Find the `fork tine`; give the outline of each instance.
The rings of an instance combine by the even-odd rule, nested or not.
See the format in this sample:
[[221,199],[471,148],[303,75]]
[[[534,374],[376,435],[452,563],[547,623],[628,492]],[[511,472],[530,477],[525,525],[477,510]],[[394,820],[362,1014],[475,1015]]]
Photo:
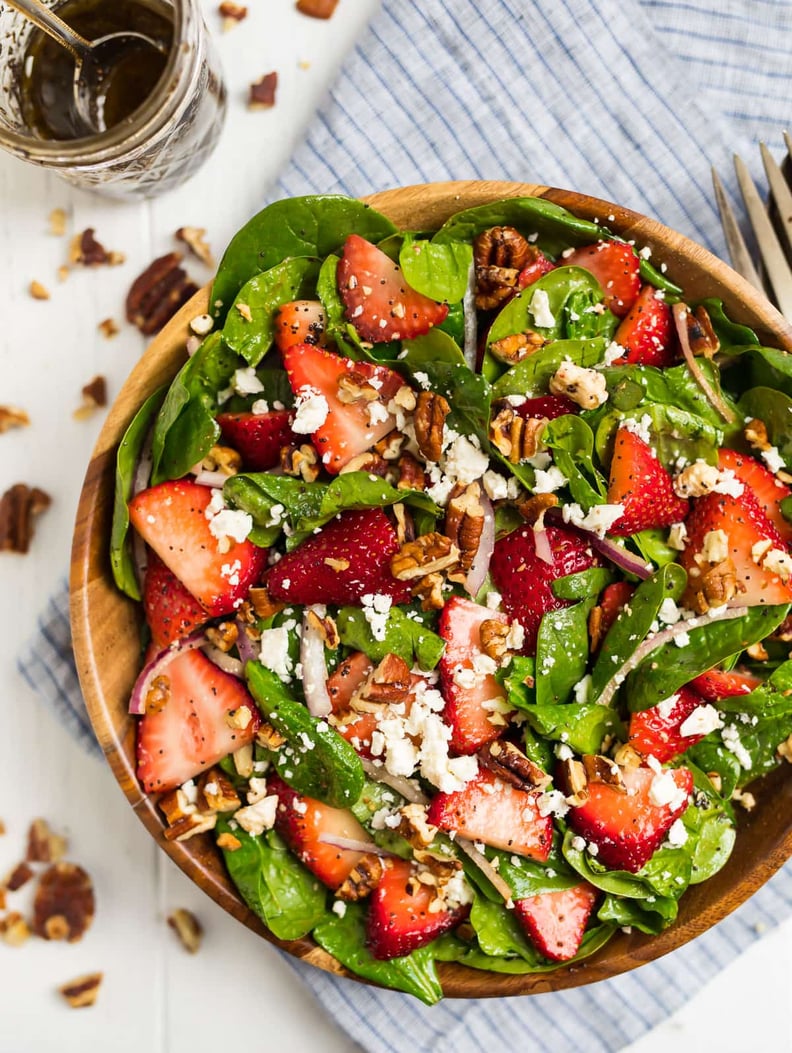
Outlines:
[[712,167],[712,179],[724,233],[733,268],[758,289],[764,292],[763,284],[752,260],[733,210],[726,196],[724,188],[715,168]]
[[764,142],[760,142],[760,149],[765,170],[771,191],[777,207],[779,216],[779,222],[788,245],[792,250],[792,193],[783,173],[768,149]]
[[735,155],[734,162],[738,180],[750,221],[754,231],[762,259],[780,311],[788,320],[792,318],[792,273],[780,243],[774,231],[758,192],[746,166],[739,156]]

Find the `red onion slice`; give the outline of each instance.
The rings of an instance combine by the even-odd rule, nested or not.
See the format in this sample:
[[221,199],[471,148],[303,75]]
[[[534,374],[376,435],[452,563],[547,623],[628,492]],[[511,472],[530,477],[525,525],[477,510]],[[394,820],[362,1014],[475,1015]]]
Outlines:
[[464,325],[464,335],[463,354],[467,365],[472,371],[476,371],[478,347],[477,314],[475,303],[475,291],[476,287],[475,266],[472,261],[468,273],[467,287],[462,301]]
[[477,551],[465,581],[465,589],[471,597],[475,597],[478,593],[486,579],[495,545],[495,519],[493,507],[488,496],[482,491],[479,501],[484,514],[483,526]]
[[[148,487],[153,464],[152,455],[153,429],[150,429],[141,449],[133,476],[130,499]],[[144,590],[144,585],[148,562],[148,555],[145,543],[138,533],[134,530],[131,531],[132,557],[135,574],[141,594]]]
[[319,842],[326,844],[345,850],[369,853],[383,857],[394,857],[394,853],[380,847],[373,842],[364,841],[356,839],[339,836],[328,833],[321,833],[318,838]]
[[727,423],[735,423],[735,415],[722,398],[719,393],[715,391],[697,363],[690,345],[686,319],[690,312],[688,307],[685,303],[681,302],[673,305],[672,310],[675,325],[684,359],[693,377],[713,407]]
[[207,657],[219,668],[225,672],[239,679],[244,679],[244,669],[243,662],[239,659],[234,657],[212,644],[206,644],[203,649]]
[[[608,537],[600,537],[594,532],[575,526],[577,532],[587,537],[592,547],[621,569],[636,576],[642,580],[646,580],[654,571],[653,565],[644,561],[641,557],[630,552],[622,545]],[[554,508],[548,510],[546,514],[553,520],[560,520],[562,516],[560,509]]]
[[215,489],[222,489],[229,476],[220,471],[214,471],[202,470],[195,475],[195,483]]
[[300,642],[300,660],[302,668],[302,681],[305,698],[308,710],[314,717],[324,717],[332,713],[332,705],[327,688],[327,671],[324,650],[324,641],[321,634],[308,617],[310,611],[324,618],[325,608],[307,607],[303,613],[302,632]]
[[206,638],[203,632],[196,632],[185,638],[175,642],[162,650],[150,661],[142,669],[135,683],[130,697],[129,712],[135,715],[144,715],[146,698],[151,686],[152,681],[163,672],[174,659],[188,651],[202,647],[206,642]]
[[644,640],[622,666],[618,669],[607,683],[596,701],[602,706],[609,706],[628,674],[636,668],[643,660],[649,654],[687,632],[712,623],[744,617],[750,609],[746,606],[739,606],[695,617],[689,620],[678,622]]
[[554,566],[554,559],[547,532],[544,525],[542,517],[537,521],[533,528],[534,534],[534,542],[536,554],[539,559],[551,566]]
[[241,618],[237,618],[236,621],[238,632],[236,644],[240,659],[243,665],[250,661],[256,661],[259,657],[259,652],[254,641],[248,636],[246,623]]
[[365,772],[372,780],[388,786],[412,803],[429,804],[429,798],[411,781],[404,777],[390,775],[383,766],[379,766],[367,758],[361,757],[361,763]]
[[478,850],[472,842],[465,838],[455,837],[454,844],[458,846],[488,879],[496,890],[503,898],[506,903],[512,903],[512,890],[486,857]]

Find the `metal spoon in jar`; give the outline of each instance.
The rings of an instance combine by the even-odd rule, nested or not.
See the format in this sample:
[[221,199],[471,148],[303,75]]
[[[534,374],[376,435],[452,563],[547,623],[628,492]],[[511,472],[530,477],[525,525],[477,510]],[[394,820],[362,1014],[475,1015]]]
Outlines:
[[40,0],[4,0],[70,52],[75,60],[74,80],[73,84],[75,108],[87,136],[106,131],[105,104],[108,82],[114,68],[134,54],[154,51],[162,55],[167,51],[163,45],[136,31],[121,31],[107,34],[90,42],[77,33]]

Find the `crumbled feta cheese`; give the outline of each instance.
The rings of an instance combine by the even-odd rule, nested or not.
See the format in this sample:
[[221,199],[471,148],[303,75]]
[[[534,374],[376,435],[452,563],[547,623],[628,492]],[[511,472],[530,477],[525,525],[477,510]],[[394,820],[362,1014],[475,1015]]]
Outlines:
[[652,803],[659,807],[669,805],[674,811],[683,804],[687,797],[686,791],[677,785],[671,770],[662,770],[655,774],[649,789],[649,797]]
[[672,713],[680,698],[680,694],[672,694],[672,695],[658,702],[655,707],[658,715],[664,720],[668,720]]
[[604,365],[609,366],[618,361],[626,354],[625,348],[615,341],[611,341],[605,350],[604,357]]
[[480,450],[477,439],[461,435],[453,440],[445,455],[444,471],[446,475],[453,478],[459,485],[466,486],[481,478],[487,472],[489,465],[489,457]]
[[639,420],[631,418],[627,418],[621,421],[620,427],[638,436],[644,442],[648,445],[651,445],[651,417],[647,414],[643,414]]
[[586,674],[582,679],[575,684],[573,690],[575,701],[580,704],[585,703],[588,699],[591,693],[592,685],[592,678],[590,674]]
[[668,546],[678,551],[684,551],[686,547],[686,543],[688,538],[687,529],[684,522],[680,522],[672,525],[670,528],[667,542]]
[[566,396],[585,409],[594,409],[606,402],[608,398],[607,385],[604,377],[595,370],[579,366],[571,362],[563,362],[549,382],[550,393]]
[[229,538],[240,543],[246,539],[253,527],[253,520],[251,515],[244,511],[225,508],[209,519],[209,528],[212,535],[219,540]]
[[253,402],[250,408],[251,412],[255,415],[264,415],[270,412],[270,408],[268,402],[264,399],[258,399]]
[[684,737],[707,734],[722,727],[722,721],[715,707],[709,704],[702,704],[692,711],[680,727],[680,734]]
[[676,819],[669,829],[667,836],[668,842],[671,847],[681,847],[688,841],[688,833],[681,819]]
[[578,851],[584,851],[586,847],[586,842],[584,838],[578,835],[575,835],[572,840],[571,844],[572,848]]
[[338,917],[343,919],[347,911],[347,903],[343,900],[339,899],[335,899],[331,909]]
[[585,516],[580,505],[576,503],[563,505],[562,514],[565,523],[571,523],[581,529],[591,531],[601,538],[605,536],[610,527],[622,517],[624,510],[624,504],[610,504],[594,505]]
[[298,390],[295,404],[296,410],[295,416],[291,426],[293,431],[300,434],[311,434],[317,431],[325,422],[329,412],[329,408],[326,398],[319,392],[308,386],[303,386]]
[[535,471],[535,480],[533,490],[537,494],[554,492],[568,483],[568,479],[557,466],[553,465],[546,471],[539,469]]
[[752,758],[740,739],[739,731],[735,725],[726,725],[721,732],[721,737],[726,749],[734,755],[745,770],[751,770],[752,766]]
[[574,753],[569,746],[562,742],[555,746],[555,753],[557,758],[562,761],[568,760],[574,758]]
[[289,631],[285,624],[279,627],[263,630],[261,634],[259,659],[264,666],[276,674],[283,683],[290,682],[294,668],[294,664],[289,653]]
[[774,475],[781,471],[785,468],[785,464],[776,446],[771,446],[761,451],[761,456],[768,468]]
[[658,620],[666,625],[670,625],[674,624],[680,620],[680,611],[675,601],[670,597],[666,597],[662,602],[658,610]]
[[365,594],[361,599],[363,614],[371,630],[373,638],[380,642],[384,641],[386,636],[389,613],[392,605],[392,598],[384,594]]
[[562,818],[568,813],[570,806],[568,805],[562,792],[554,789],[545,792],[538,795],[536,801],[538,810],[541,817],[546,817],[552,815],[558,818]]
[[541,328],[553,328],[557,322],[550,308],[548,293],[542,289],[536,289],[532,297],[528,308],[534,319],[535,324]]
[[711,492],[722,493],[736,498],[742,495],[744,487],[732,470],[726,469],[722,471],[701,459],[697,459],[694,463],[686,466],[677,474],[673,481],[674,490],[678,497],[685,498],[703,496]]
[[243,396],[259,393],[265,389],[257,375],[254,367],[250,366],[249,367],[238,369],[234,372],[231,382],[231,386],[236,394]]
[[499,473],[489,468],[482,476],[481,481],[484,489],[488,497],[492,500],[502,500],[507,498],[508,494],[508,480]]
[[266,830],[270,829],[274,826],[279,798],[275,795],[262,798],[255,803],[237,810],[234,814],[234,818],[240,827],[253,836],[259,836]]
[[712,563],[720,563],[728,557],[730,541],[727,533],[721,529],[717,529],[706,532],[703,539],[702,554],[706,560]]

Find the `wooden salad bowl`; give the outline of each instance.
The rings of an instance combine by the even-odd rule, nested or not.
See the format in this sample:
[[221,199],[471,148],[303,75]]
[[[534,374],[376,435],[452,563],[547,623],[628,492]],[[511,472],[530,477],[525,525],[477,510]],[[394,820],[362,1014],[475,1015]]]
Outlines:
[[[155,338],[128,379],[108,415],[87,470],[76,519],[71,565],[71,620],[78,673],[95,733],[117,780],[134,810],[159,845],[193,881],[239,921],[295,956],[330,972],[349,976],[336,960],[308,938],[287,942],[276,940],[241,900],[210,837],[202,834],[181,844],[163,839],[164,822],[153,800],[142,792],[135,775],[134,720],[127,712],[129,694],[140,669],[138,606],[115,589],[108,556],[113,501],[116,448],[138,406],[159,386],[169,381],[184,361],[189,319],[208,310],[208,287],[197,294]],[[479,997],[521,995],[587,984],[617,975],[675,950],[716,924],[758,890],[792,854],[792,769],[783,766],[751,786],[757,802],[751,813],[740,811],[737,843],[729,863],[712,879],[691,888],[681,899],[678,921],[658,936],[619,933],[590,959],[544,974],[517,976],[483,972],[455,964],[440,964],[439,971],[447,997]],[[792,328],[761,294],[710,252],[657,222],[619,206],[568,191],[529,184],[470,181],[421,185],[374,194],[366,200],[403,229],[434,229],[461,209],[512,196],[535,196],[549,200],[586,219],[605,219],[612,230],[641,247],[651,246],[654,261],[667,263],[667,274],[694,299],[708,295],[722,299],[731,318],[757,329],[763,342],[792,352]]]

